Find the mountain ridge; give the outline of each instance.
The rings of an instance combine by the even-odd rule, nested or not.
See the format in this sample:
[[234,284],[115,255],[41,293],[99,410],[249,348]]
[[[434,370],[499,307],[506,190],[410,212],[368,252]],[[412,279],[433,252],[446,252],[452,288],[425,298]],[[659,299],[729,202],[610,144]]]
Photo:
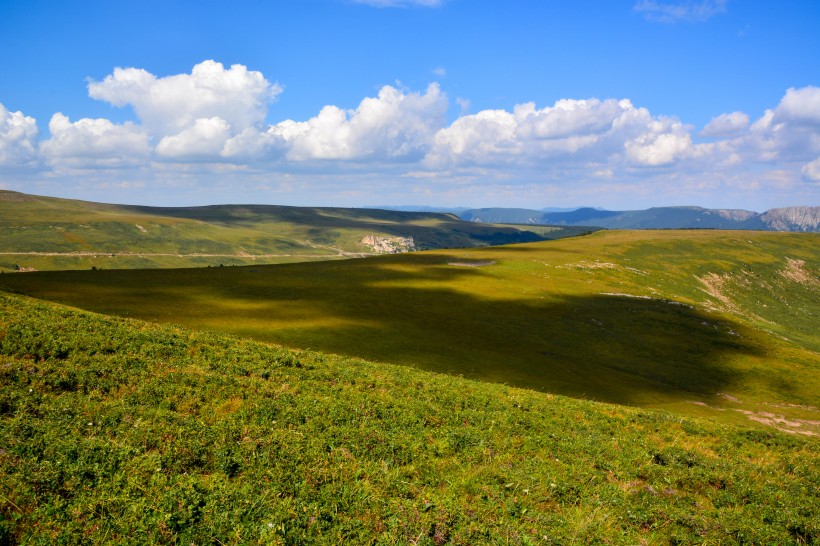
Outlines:
[[534,209],[498,208],[470,209],[460,214],[461,219],[479,223],[541,224],[574,226],[583,225],[614,229],[727,229],[814,232],[820,231],[820,206],[796,206],[770,209],[762,213],[740,209],[710,209],[697,206],[670,206],[666,207],[653,207],[642,210],[612,211],[587,207],[568,212],[546,212]]

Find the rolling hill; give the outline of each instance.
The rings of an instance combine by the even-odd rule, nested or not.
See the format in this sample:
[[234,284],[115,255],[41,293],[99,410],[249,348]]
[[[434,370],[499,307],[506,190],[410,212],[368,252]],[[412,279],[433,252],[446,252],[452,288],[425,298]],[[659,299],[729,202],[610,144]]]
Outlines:
[[0,270],[187,267],[325,260],[404,250],[480,246],[540,240],[589,232],[586,228],[559,227],[537,234],[524,228],[480,225],[463,221],[449,214],[388,211],[367,209],[320,208],[253,205],[222,205],[199,207],[150,207],[103,204],[36,196],[0,190]]

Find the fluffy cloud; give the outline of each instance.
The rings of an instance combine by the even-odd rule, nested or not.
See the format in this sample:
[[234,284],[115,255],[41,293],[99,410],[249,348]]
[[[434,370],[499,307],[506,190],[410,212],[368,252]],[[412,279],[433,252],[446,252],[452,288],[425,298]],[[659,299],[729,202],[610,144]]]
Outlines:
[[783,122],[801,126],[810,127],[816,129],[820,129],[820,88],[811,86],[798,89],[792,88],[788,89],[775,111],[774,122]]
[[805,179],[811,182],[820,182],[820,157],[811,162],[803,166],[801,173]]
[[675,1],[640,0],[633,5],[633,10],[644,15],[646,19],[650,21],[666,23],[687,22],[702,22],[726,11],[727,0],[702,0],[698,2],[693,0]]
[[138,68],[117,69],[102,81],[89,84],[89,95],[114,105],[133,108],[138,121],[118,124],[105,119],[71,119],[59,112],[49,122],[50,137],[38,144],[35,120],[0,106],[0,167],[42,165],[57,173],[79,168],[108,170],[97,173],[110,184],[125,180],[132,187],[144,178],[178,184],[184,174],[192,188],[211,175],[222,186],[252,176],[279,179],[282,189],[300,178],[299,187],[308,188],[323,176],[326,193],[333,184],[354,186],[339,191],[346,195],[378,193],[382,183],[397,188],[407,184],[457,200],[463,188],[473,188],[472,195],[495,188],[510,201],[520,193],[560,195],[560,189],[571,187],[589,203],[609,187],[625,192],[664,192],[683,197],[700,195],[699,191],[736,192],[750,188],[817,188],[820,180],[820,87],[788,89],[778,104],[753,121],[742,111],[715,116],[697,135],[710,141],[694,142],[694,128],[673,117],[658,116],[626,99],[563,99],[540,109],[533,103],[469,114],[469,100],[455,99],[462,112],[453,122],[446,121],[450,102],[437,83],[416,92],[384,85],[374,97],[366,97],[352,109],[327,104],[311,118],[267,123],[268,108],[282,88],[240,64],[229,67],[207,60],[186,74],[158,77]]
[[36,157],[36,139],[39,132],[34,118],[26,116],[21,111],[11,112],[0,102],[0,166],[21,166],[33,161]]
[[448,102],[437,84],[431,84],[424,93],[405,93],[391,86],[384,86],[376,97],[365,98],[355,110],[346,111],[334,106],[325,106],[318,115],[303,123],[288,120],[271,127],[266,134],[268,138],[288,148],[287,158],[293,160],[325,159],[350,160],[373,159],[392,160],[419,157],[429,147],[435,133],[443,124]]
[[736,135],[748,128],[750,119],[747,114],[740,112],[732,112],[734,113],[722,114],[713,119],[700,131],[699,135],[703,137],[727,137]]
[[117,69],[102,81],[89,84],[89,95],[117,106],[132,106],[140,122],[140,127],[156,143],[155,156],[164,161],[260,161],[286,159],[292,161],[325,160],[347,160],[406,161],[420,158],[429,146],[436,131],[444,125],[448,101],[437,84],[432,84],[423,92],[404,92],[392,86],[384,86],[376,96],[363,99],[356,109],[346,110],[333,105],[324,106],[316,116],[305,121],[286,120],[271,126],[264,125],[269,103],[282,91],[280,87],[267,81],[262,74],[237,64],[227,70],[218,62],[206,61],[195,66],[191,73],[158,78],[144,70],[135,68]]
[[685,157],[690,154],[692,147],[692,141],[690,136],[682,131],[679,124],[673,124],[672,130],[660,130],[656,132],[647,132],[634,140],[627,142],[625,146],[628,157],[638,164],[648,166],[661,166],[673,163],[678,159]]
[[435,137],[435,148],[428,157],[428,161],[437,164],[468,162],[491,161],[499,157],[512,158],[521,154],[521,150],[515,139],[517,122],[514,114],[501,110],[485,110],[476,114],[462,116],[449,127],[438,132]]
[[74,167],[113,166],[137,165],[149,158],[150,150],[147,134],[139,127],[132,123],[117,125],[106,119],[94,119],[84,118],[74,122],[60,112],[52,116],[49,126],[51,138],[42,142],[40,148],[47,161],[53,165],[62,165]]
[[231,125],[222,118],[214,116],[210,118],[199,118],[195,120],[194,124],[175,135],[163,138],[156,147],[158,155],[185,159],[208,158],[218,157],[221,153],[230,136]]
[[450,126],[439,131],[435,138],[435,146],[426,159],[431,166],[450,166],[467,163],[479,165],[556,162],[617,162],[625,160],[634,164],[652,166],[669,164],[691,152],[692,142],[685,126],[673,118],[653,118],[646,109],[635,108],[629,100],[575,100],[565,99],[557,101],[552,107],[537,109],[532,102],[516,106],[512,112],[501,110],[488,110],[461,117]]
[[789,89],[775,109],[766,111],[763,116],[752,124],[747,134],[732,142],[732,145],[750,161],[809,161],[820,155],[820,88],[810,86],[799,89]]
[[220,63],[208,60],[193,67],[191,74],[181,74],[159,78],[142,69],[134,68],[118,68],[101,82],[89,83],[89,95],[93,98],[105,101],[119,107],[132,106],[141,123],[151,134],[161,138],[178,134],[195,126],[198,120],[218,117],[227,122],[234,134],[240,133],[247,128],[263,123],[268,111],[268,104],[282,92],[281,86],[269,83],[259,71],[249,71],[244,65],[234,65],[227,69]]

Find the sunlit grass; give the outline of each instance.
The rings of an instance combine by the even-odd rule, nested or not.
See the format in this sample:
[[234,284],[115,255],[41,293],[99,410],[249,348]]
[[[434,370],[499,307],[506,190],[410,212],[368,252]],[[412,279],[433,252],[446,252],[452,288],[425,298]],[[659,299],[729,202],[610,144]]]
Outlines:
[[0,293],[0,540],[5,543],[164,543],[321,544],[325,543],[440,544],[641,544],[699,543],[812,544],[820,535],[817,492],[820,485],[818,440],[676,416],[667,413],[585,401],[379,363],[282,348],[220,335],[104,317]]

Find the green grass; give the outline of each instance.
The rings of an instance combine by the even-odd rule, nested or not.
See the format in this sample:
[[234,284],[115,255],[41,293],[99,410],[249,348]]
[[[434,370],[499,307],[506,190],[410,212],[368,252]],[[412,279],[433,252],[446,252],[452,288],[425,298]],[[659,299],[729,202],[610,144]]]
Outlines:
[[[600,232],[586,237],[514,246],[425,252],[337,262],[270,266],[150,271],[84,271],[2,275],[0,287],[101,312],[224,332],[299,348],[307,348],[583,398],[703,415],[729,422],[765,421],[785,429],[818,433],[820,374],[818,250],[820,238],[813,234],[695,231],[645,231],[637,232]],[[716,278],[723,279],[719,292],[710,293],[705,281]]]
[[37,270],[190,267],[331,260],[373,251],[361,242],[365,236],[394,237],[412,237],[418,249],[481,246],[577,235],[580,228],[558,228],[543,236],[523,227],[497,226],[464,222],[452,215],[359,209],[290,207],[254,205],[227,205],[203,207],[144,207],[102,204],[35,196],[0,190],[0,271],[11,271],[20,268],[33,268]]
[[[0,543],[9,544],[448,544],[814,544],[820,537],[820,446],[817,439],[681,417],[664,412],[591,402],[385,364],[278,347],[223,335],[96,315],[0,292]],[[401,267],[390,259],[382,266]]]

